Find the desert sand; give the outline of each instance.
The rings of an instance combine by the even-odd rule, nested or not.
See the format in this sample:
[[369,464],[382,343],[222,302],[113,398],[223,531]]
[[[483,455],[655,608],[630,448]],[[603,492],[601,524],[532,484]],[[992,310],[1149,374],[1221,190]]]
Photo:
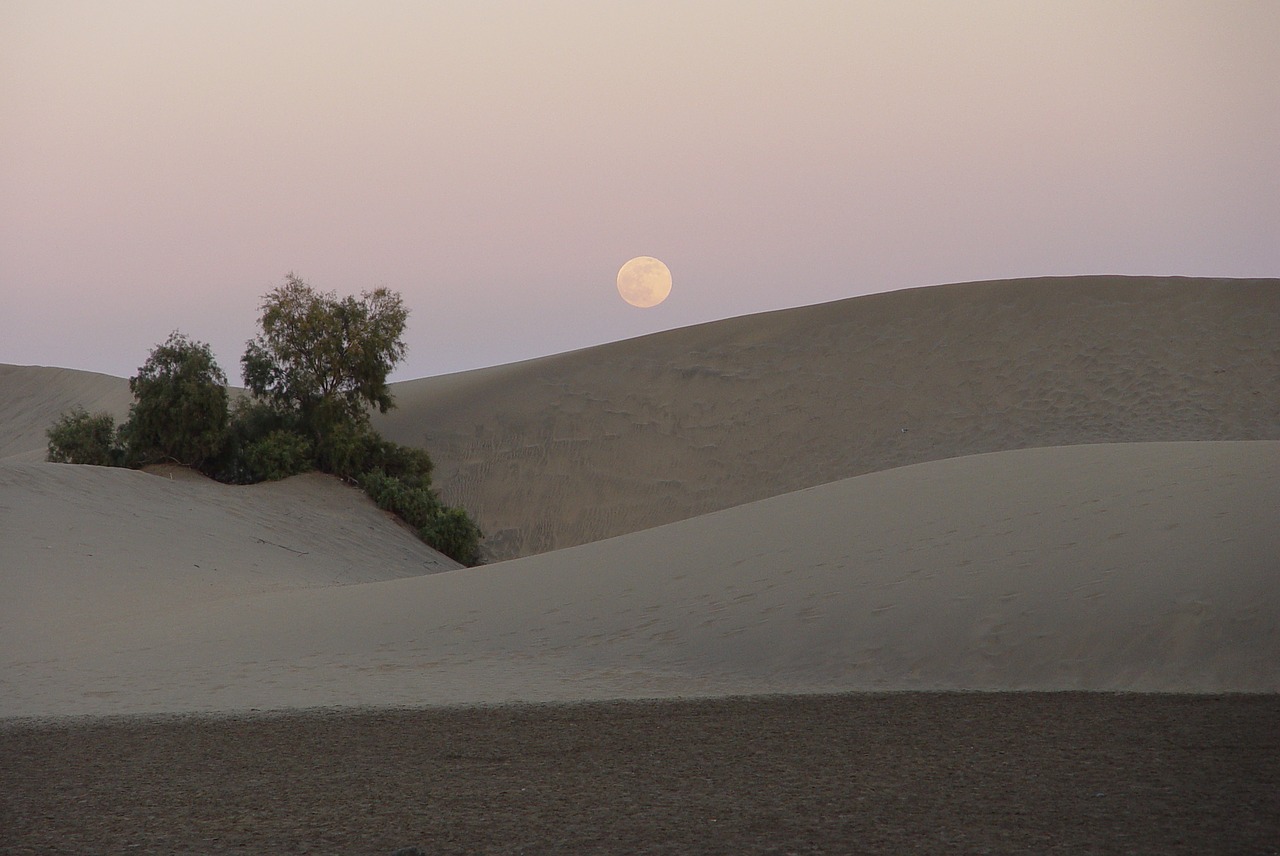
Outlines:
[[1274,696],[1213,696],[1008,693],[900,693],[605,702],[577,705],[315,711],[286,715],[62,720],[0,731],[5,789],[0,794],[0,839],[13,854],[153,853],[278,853],[389,854],[410,846],[429,854],[940,854],[1269,854],[1276,848],[1280,705]]
[[436,482],[448,501],[462,504],[480,517],[492,558],[529,555],[618,535],[869,472],[970,454],[1081,443],[1280,439],[1277,387],[1280,376],[1280,283],[1276,280],[1085,277],[975,283],[906,290],[716,322],[521,363],[396,385],[399,407],[377,421],[382,431],[399,442],[427,445],[437,460]]
[[[152,838],[102,818],[146,818],[156,807],[65,784],[80,745],[106,739],[94,762],[110,777],[139,776],[129,747],[192,738],[220,757],[249,740],[270,757],[352,751],[344,768],[377,778],[379,762],[356,760],[359,733],[388,718],[462,742],[510,714],[531,730],[491,764],[436,758],[469,788],[502,763],[524,768],[549,751],[573,765],[564,727],[611,747],[627,717],[640,717],[652,742],[617,746],[615,776],[649,756],[689,753],[688,736],[717,723],[702,761],[724,785],[717,806],[752,806],[710,838],[705,817],[655,815],[629,839],[607,831],[628,811],[595,780],[573,800],[545,788],[507,828],[529,852],[680,850],[850,852],[855,830],[867,852],[937,852],[943,838],[885,831],[932,821],[960,851],[1065,850],[1195,852],[1209,842],[1280,841],[1275,741],[1280,715],[1280,281],[1095,277],[964,284],[920,289],[723,321],[518,364],[395,385],[399,408],[377,422],[387,436],[431,449],[444,498],[468,506],[486,533],[487,566],[466,570],[433,553],[351,487],[317,474],[249,488],[219,485],[181,471],[135,472],[43,463],[45,427],[72,405],[124,415],[129,399],[124,380],[63,369],[0,366],[0,771],[9,794],[0,811],[0,849],[17,853],[105,846],[229,853],[239,847],[376,852],[388,842],[353,821],[329,837],[274,816],[246,825],[215,811],[184,832],[175,802]],[[836,809],[796,808],[780,767],[812,768],[823,751],[793,735],[770,745],[766,788],[751,771],[747,716],[792,717],[837,748],[892,708],[904,724],[879,739],[926,748],[872,823],[849,768],[812,784]],[[1055,808],[1020,800],[1021,811],[983,813],[938,793],[957,784],[961,767],[994,771],[1002,759],[1039,768]],[[1098,807],[1098,828],[1069,834],[1079,767],[1106,763],[1124,804]],[[250,788],[256,773],[190,762],[188,788]],[[510,851],[512,837],[472,847],[420,819],[409,825],[442,852]],[[617,796],[710,806],[684,782]],[[1045,742],[1030,722],[1060,729],[1064,716],[1090,723],[1064,743]],[[1131,758],[1132,745],[1159,746],[1180,773]],[[308,779],[315,812],[351,797]],[[67,793],[78,793],[94,818],[53,817]],[[1030,787],[1025,776],[977,800],[1018,800]],[[1234,794],[1231,806],[1193,797],[1201,785]],[[666,699],[665,732],[638,699]],[[572,829],[519,838],[555,816]],[[1195,803],[1203,807],[1202,824],[1169,822]],[[963,746],[938,738],[942,719]],[[758,805],[771,793],[792,809]],[[1121,831],[1136,812],[1151,822]]]
[[34,716],[384,705],[434,705],[602,698],[923,689],[1275,692],[1280,690],[1279,580],[1280,442],[1274,441],[1077,445],[971,456],[870,474],[587,545],[477,568],[456,570],[368,506],[355,490],[314,476],[254,487],[175,483],[130,471],[18,463],[0,468],[0,495],[17,530],[6,537],[3,716]]
[[19,460],[44,461],[47,450],[46,430],[63,414],[80,406],[92,413],[109,412],[119,423],[125,419],[132,399],[126,379],[90,372],[32,366],[0,365],[0,460]]

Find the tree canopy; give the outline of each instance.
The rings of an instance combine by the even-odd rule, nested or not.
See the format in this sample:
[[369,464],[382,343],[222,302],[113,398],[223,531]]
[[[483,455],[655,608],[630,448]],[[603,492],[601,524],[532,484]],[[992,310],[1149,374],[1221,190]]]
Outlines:
[[110,413],[89,414],[82,408],[63,415],[47,432],[49,461],[135,467],[166,460],[199,469],[224,482],[245,483],[279,479],[316,469],[359,483],[380,507],[401,517],[427,544],[467,565],[480,562],[481,531],[463,509],[445,505],[431,488],[432,463],[427,451],[383,440],[370,426],[369,408],[385,412],[395,404],[386,377],[407,351],[402,338],[408,314],[399,295],[384,288],[340,299],[334,293],[318,293],[292,273],[284,285],[265,295],[261,308],[261,333],[248,343],[242,361],[245,382],[253,397],[239,399],[233,411],[228,410],[227,379],[208,346],[176,332],[154,350],[129,384],[135,398],[128,421],[117,430]]
[[260,334],[248,343],[242,362],[245,383],[254,395],[298,416],[303,428],[317,436],[338,422],[363,422],[371,406],[384,413],[394,405],[386,377],[407,352],[403,337],[408,314],[399,294],[384,288],[363,292],[360,299],[350,296],[339,299],[335,293],[318,293],[297,276],[289,273],[285,284],[268,293],[261,304]]
[[153,350],[144,364],[129,382],[135,401],[124,429],[126,443],[132,456],[142,463],[169,461],[186,466],[200,468],[213,459],[221,449],[228,423],[227,377],[219,366],[208,344],[191,340],[182,333],[175,332]]

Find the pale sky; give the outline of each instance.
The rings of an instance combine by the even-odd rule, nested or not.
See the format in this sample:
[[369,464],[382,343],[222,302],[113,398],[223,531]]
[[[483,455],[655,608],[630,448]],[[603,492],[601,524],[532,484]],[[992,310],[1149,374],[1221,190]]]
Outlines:
[[[318,289],[348,294],[383,285],[401,292],[411,312],[400,380],[498,364],[728,317],[908,287],[991,278],[1092,273],[1280,276],[1280,2],[1086,0],[982,2],[479,2],[249,2],[0,0],[0,362],[64,366],[129,376],[172,329],[210,343],[233,383],[263,295],[293,270]],[[669,300],[652,310],[629,307],[614,288],[618,267],[639,254],[663,259],[675,279]]]

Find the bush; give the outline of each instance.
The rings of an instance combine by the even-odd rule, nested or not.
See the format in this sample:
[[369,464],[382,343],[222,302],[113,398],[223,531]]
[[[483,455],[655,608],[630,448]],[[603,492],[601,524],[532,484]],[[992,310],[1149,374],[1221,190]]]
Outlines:
[[49,430],[49,461],[124,466],[166,461],[197,468],[221,481],[240,484],[280,479],[315,469],[359,482],[376,504],[400,517],[434,548],[467,565],[479,562],[480,530],[463,509],[444,506],[431,488],[432,461],[427,451],[386,441],[371,428],[369,410],[375,407],[384,414],[394,403],[386,377],[405,352],[403,334],[407,313],[399,294],[380,288],[356,298],[317,293],[291,273],[284,285],[263,298],[260,336],[249,342],[241,363],[250,397],[238,398],[233,412],[228,410],[227,380],[208,346],[175,332],[152,352],[129,384],[135,399],[128,420],[117,429],[109,413],[90,415],[82,408],[65,415]]
[[433,469],[433,463],[428,453],[422,449],[401,445],[375,436],[375,442],[370,447],[365,465],[365,471],[379,470],[411,487],[429,488]]
[[[214,478],[225,483],[246,484],[262,480],[262,476],[253,471],[246,458],[249,449],[275,432],[298,434],[294,427],[294,421],[286,414],[267,404],[242,397],[237,399],[231,411],[222,449],[217,459],[208,463],[206,470]],[[307,469],[313,468],[313,461],[309,460]]]
[[361,487],[379,507],[395,514],[417,531],[427,526],[436,518],[441,506],[439,501],[429,489],[408,484],[398,478],[388,475],[380,469],[365,473],[360,480]]
[[275,430],[287,430],[301,434],[292,415],[282,411],[269,404],[246,397],[239,397],[230,414],[228,430],[228,443],[242,445],[261,439]]
[[376,468],[360,477],[361,487],[379,507],[398,516],[417,531],[419,538],[433,548],[465,565],[476,565],[479,561],[480,530],[463,509],[443,505],[435,494],[427,487],[409,483]]
[[313,457],[310,442],[305,438],[288,430],[278,429],[244,447],[239,457],[244,472],[250,482],[273,481],[313,470]]
[[435,549],[468,566],[473,566],[479,563],[479,546],[482,535],[479,529],[464,509],[457,507],[441,506],[434,520],[420,530],[419,537]]
[[359,481],[365,474],[379,470],[411,487],[429,488],[433,464],[426,450],[405,446],[383,439],[366,422],[338,421],[331,423],[317,443],[316,464],[318,469],[345,479]]
[[370,471],[375,448],[380,441],[378,435],[369,427],[368,423],[346,419],[337,419],[330,422],[318,436],[316,452],[316,463],[319,470],[350,480],[357,480],[364,473]]
[[118,432],[112,415],[104,412],[91,414],[81,407],[62,415],[56,423],[47,430],[48,444],[47,460],[51,462],[105,466],[121,466],[124,462],[124,452],[118,441]]
[[193,341],[175,331],[164,343],[155,347],[137,375],[128,381],[135,398],[128,421],[121,431],[131,457],[141,464],[167,461],[186,466],[204,469],[216,459],[224,443],[228,420],[227,378],[217,364],[209,345]]

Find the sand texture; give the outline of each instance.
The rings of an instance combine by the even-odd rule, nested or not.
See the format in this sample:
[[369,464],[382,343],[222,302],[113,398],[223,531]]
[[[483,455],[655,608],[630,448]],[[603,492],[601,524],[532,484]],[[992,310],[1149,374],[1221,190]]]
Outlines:
[[412,846],[428,854],[925,854],[1270,854],[1280,839],[1280,697],[1071,694],[912,694],[787,697],[494,708],[352,711],[240,717],[77,720],[0,729],[0,850],[9,854],[159,853],[163,854],[322,853],[381,856]]
[[132,471],[43,463],[47,425],[72,406],[127,413],[125,380],[60,369],[0,367],[0,853],[388,852],[407,845],[433,852],[1276,853],[1280,668],[1280,281],[1094,277],[940,286],[724,321],[508,366],[395,385],[400,408],[377,422],[395,440],[428,445],[444,495],[478,516],[491,564],[463,569],[426,547],[352,487],[316,474],[250,487],[222,486],[183,470]]
[[395,385],[400,407],[378,421],[383,431],[400,442],[426,445],[438,461],[436,479],[446,498],[476,513],[494,558],[528,555],[606,538],[869,472],[974,453],[1066,444],[1142,441],[1280,439],[1280,280],[1084,277],[967,284],[901,291],[696,326],[528,362]]
[[127,380],[97,373],[58,368],[6,365],[0,364],[0,460],[12,459],[44,461],[47,451],[47,429],[62,415],[80,406],[92,413],[105,411],[112,414],[118,423],[126,419],[132,399]]
[[[256,488],[169,484],[147,474],[60,465],[9,464],[0,470],[4,504],[18,511],[6,540],[3,679],[0,715],[106,714],[390,704],[407,705],[658,696],[901,689],[1069,689],[1215,692],[1280,690],[1279,582],[1280,441],[1080,445],[972,456],[875,473],[592,544],[474,569],[405,577],[429,566],[427,551],[372,510],[355,528],[387,543],[364,556],[364,541],[336,531],[334,516],[280,502],[284,515],[263,511],[264,494],[315,489],[316,475]],[[93,527],[67,531],[61,511],[70,494]],[[219,492],[220,511],[206,505]]]

